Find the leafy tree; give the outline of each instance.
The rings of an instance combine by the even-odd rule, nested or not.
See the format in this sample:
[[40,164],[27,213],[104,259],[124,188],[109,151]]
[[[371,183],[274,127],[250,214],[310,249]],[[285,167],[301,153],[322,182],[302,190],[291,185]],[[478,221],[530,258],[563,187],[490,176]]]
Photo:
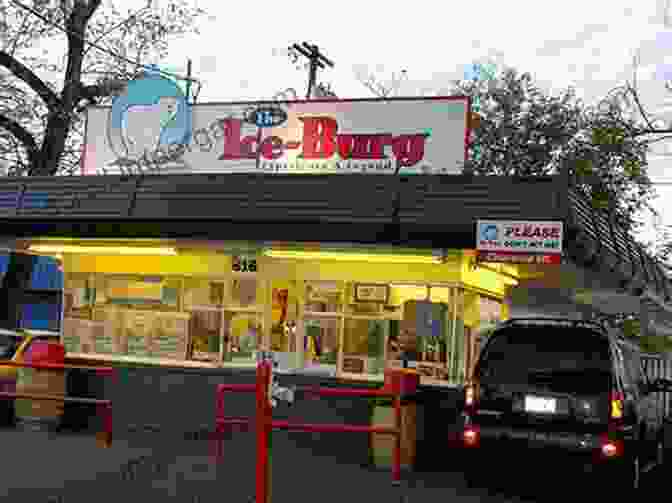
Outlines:
[[[17,0],[0,0],[0,162],[6,165],[10,175],[25,176],[71,175],[77,172],[82,151],[83,127],[83,111],[87,105],[106,103],[123,88],[126,81],[138,75],[144,64],[155,63],[166,57],[169,39],[192,31],[197,33],[196,22],[205,11],[191,7],[185,0],[166,0],[161,10],[152,7],[151,0],[139,9],[123,14],[110,1],[104,6],[101,0],[57,0],[49,2],[32,2],[33,8]],[[33,259],[29,256],[12,253],[0,290],[0,324],[11,328],[17,326],[23,292],[32,274]],[[64,57],[54,57],[47,48],[63,46]]]
[[[640,137],[635,120],[622,114],[619,103],[607,100],[594,107],[584,105],[571,88],[556,96],[550,95],[535,85],[529,73],[520,73],[512,68],[498,68],[493,65],[484,66],[485,79],[471,70],[472,78],[454,81],[449,89],[443,90],[439,94],[468,95],[477,106],[472,109],[472,134],[465,171],[482,175],[515,175],[534,176],[556,174],[566,165],[578,183],[576,187],[591,199],[596,207],[609,208],[613,213],[618,223],[628,229],[635,229],[639,224],[636,217],[642,209],[651,209],[652,190],[646,169],[647,142]],[[359,79],[372,93],[386,98],[391,92],[383,81],[359,71]]]

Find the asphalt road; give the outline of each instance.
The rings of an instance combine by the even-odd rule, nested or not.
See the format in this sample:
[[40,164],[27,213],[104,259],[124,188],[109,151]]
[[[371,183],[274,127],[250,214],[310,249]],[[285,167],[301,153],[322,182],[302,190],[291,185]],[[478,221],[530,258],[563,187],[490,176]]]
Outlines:
[[[3,448],[1,501],[29,503],[130,502],[150,501],[192,503],[248,503],[254,492],[254,439],[250,433],[238,433],[225,441],[223,462],[217,465],[211,461],[208,441],[161,434],[137,434],[115,439],[110,449],[99,448],[91,435],[56,434],[39,431],[0,430],[0,442]],[[592,486],[590,479],[580,480],[545,467],[538,467],[542,474],[527,470],[522,474],[515,460],[501,470],[516,470],[516,475],[502,489],[490,484],[485,473],[481,487],[469,487],[458,466],[436,473],[405,474],[403,487],[392,487],[390,472],[356,466],[339,464],[334,458],[313,455],[309,449],[293,448],[292,459],[272,459],[272,491],[274,503],[375,503],[482,502],[488,503],[565,501],[589,501],[587,491],[600,489]],[[646,493],[665,495],[666,468],[645,475]],[[292,439],[281,434],[274,434],[273,445],[288,453]]]

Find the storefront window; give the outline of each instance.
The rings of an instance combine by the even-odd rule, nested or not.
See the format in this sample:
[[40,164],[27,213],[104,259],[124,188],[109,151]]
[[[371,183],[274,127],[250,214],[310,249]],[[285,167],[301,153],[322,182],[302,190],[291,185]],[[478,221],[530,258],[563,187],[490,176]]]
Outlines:
[[261,285],[255,274],[249,273],[235,273],[228,283],[229,291],[224,293],[224,300],[221,359],[226,362],[230,362],[238,364],[254,365],[256,358],[256,352],[264,343],[263,318],[263,305],[260,301],[258,291]]
[[374,376],[382,376],[385,368],[385,352],[390,323],[388,320],[357,318],[345,318],[345,330],[343,358],[343,373],[360,374]]
[[[466,291],[457,285],[394,280],[395,268],[390,266],[389,280],[357,280],[358,273],[366,277],[369,268],[344,263],[336,281],[322,275],[339,264],[311,264],[303,270],[299,262],[271,263],[269,278],[262,269],[234,261],[230,271],[219,269],[221,275],[195,274],[186,268],[181,275],[150,276],[88,272],[65,273],[64,298],[64,340],[69,352],[157,359],[254,366],[258,349],[276,351],[280,366],[288,369],[309,368],[356,379],[382,380],[386,367],[398,367],[407,362],[418,369],[424,384],[462,384],[480,350],[479,332],[500,318],[501,305],[474,292]],[[384,274],[369,274],[374,278],[388,277],[386,268]],[[352,278],[347,279],[348,268],[352,268]],[[310,273],[319,279],[305,278]],[[407,270],[400,277],[408,278]]]
[[224,360],[235,363],[253,364],[256,358],[255,356],[256,352],[259,348],[263,333],[261,315],[256,313],[230,312],[225,314],[224,325]]
[[234,276],[231,282],[232,285],[230,298],[228,303],[229,307],[238,308],[254,308],[257,304],[257,290],[258,284],[256,278],[238,277]]
[[344,286],[343,282],[335,281],[310,281],[305,283],[305,302],[304,309],[306,313],[341,313],[343,308],[343,292]]
[[306,315],[304,322],[303,355],[304,353],[304,366],[310,368],[322,367],[326,369],[336,370],[338,361],[339,345],[339,337],[342,320],[336,317],[314,317],[310,315]]

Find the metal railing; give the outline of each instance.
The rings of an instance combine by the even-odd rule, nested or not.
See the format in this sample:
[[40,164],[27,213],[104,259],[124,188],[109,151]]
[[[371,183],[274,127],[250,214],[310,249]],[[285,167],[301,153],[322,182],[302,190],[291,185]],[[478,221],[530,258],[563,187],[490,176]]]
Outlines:
[[[401,481],[401,462],[402,420],[401,403],[406,394],[400,380],[394,380],[377,389],[341,389],[310,386],[294,388],[282,388],[274,381],[272,355],[263,351],[258,356],[256,384],[220,384],[216,386],[215,406],[216,412],[215,416],[214,453],[217,462],[222,460],[222,439],[224,432],[234,426],[256,430],[256,446],[257,454],[255,503],[270,503],[270,434],[273,429],[312,432],[352,432],[389,435],[394,438],[392,469],[393,484],[399,486]],[[344,424],[298,423],[273,419],[272,410],[278,399],[292,404],[296,392],[315,396],[389,398],[393,399],[394,415],[394,427]],[[256,415],[248,417],[226,416],[224,408],[224,394],[233,392],[256,394]]]
[[[644,370],[649,380],[653,380],[661,378],[666,379],[672,379],[672,356],[665,355],[643,354],[642,359]],[[656,392],[659,407],[663,412],[663,417],[667,420],[671,420],[670,413],[670,408],[672,401],[669,392]]]
[[[103,430],[97,436],[99,444],[103,447],[110,447],[112,442],[112,401],[92,398],[70,397],[64,395],[35,393],[13,392],[0,392],[0,400],[23,399],[42,401],[53,401],[67,403],[76,403],[90,405],[96,405],[103,420]],[[33,363],[10,361],[2,362],[2,366],[21,368],[29,368],[39,370],[89,370],[94,371],[100,375],[111,377],[115,376],[115,369],[110,367],[96,367],[49,363]]]

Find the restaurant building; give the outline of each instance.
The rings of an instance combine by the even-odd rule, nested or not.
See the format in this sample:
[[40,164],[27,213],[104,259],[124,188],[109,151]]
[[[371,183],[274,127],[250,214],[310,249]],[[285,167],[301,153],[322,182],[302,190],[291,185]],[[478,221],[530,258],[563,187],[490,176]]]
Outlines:
[[[192,131],[187,147],[162,146],[170,126],[156,132],[160,148],[139,157],[130,130],[155,128],[148,113],[122,120],[116,108],[93,108],[88,111],[86,150],[82,177],[0,179],[0,210],[7,247],[61,259],[64,273],[63,339],[69,358],[108,363],[126,368],[126,379],[114,384],[90,381],[91,393],[113,394],[121,405],[115,413],[115,424],[207,425],[212,423],[215,382],[252,382],[256,350],[274,350],[288,382],[323,382],[338,386],[363,386],[382,381],[385,367],[402,365],[400,349],[405,348],[420,372],[424,405],[418,419],[418,457],[432,460],[437,435],[444,435],[461,401],[461,387],[478,354],[481,333],[516,310],[515,288],[585,291],[599,287],[611,291],[641,289],[652,318],[665,316],[671,288],[660,267],[604,214],[595,210],[574,191],[566,174],[531,178],[463,175],[470,109],[467,98],[448,98],[194,105],[188,122]],[[346,416],[357,421],[370,421],[370,409],[353,401]],[[339,409],[325,407],[303,411],[332,422]],[[189,419],[175,417],[176,404],[189,410]],[[350,456],[364,456],[361,446],[350,445]],[[342,436],[327,448],[342,448]]]

